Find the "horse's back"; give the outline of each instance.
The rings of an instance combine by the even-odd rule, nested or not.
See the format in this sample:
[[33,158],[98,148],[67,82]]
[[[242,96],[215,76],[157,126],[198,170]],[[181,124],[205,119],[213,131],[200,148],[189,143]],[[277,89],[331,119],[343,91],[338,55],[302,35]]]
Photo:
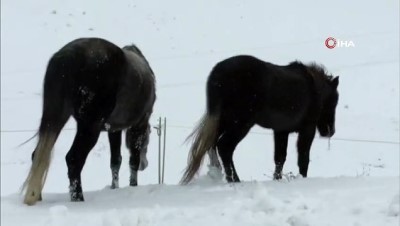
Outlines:
[[79,68],[79,70],[87,72],[91,70],[94,71],[105,70],[101,67],[115,65],[115,67],[120,67],[120,65],[124,63],[124,55],[121,48],[110,42],[104,39],[98,38],[81,38],[72,41],[60,49],[54,56],[62,57],[66,60],[74,61],[75,68]]
[[207,84],[209,93],[212,95],[220,96],[225,102],[229,102],[226,107],[232,106],[237,108],[251,105],[252,109],[255,110],[258,101],[267,94],[272,87],[277,68],[273,65],[251,56],[243,55],[232,57],[218,63],[213,69],[209,76]]
[[[245,98],[247,94],[248,95],[256,94],[264,86],[260,83],[266,83],[265,79],[268,79],[264,75],[268,69],[266,67],[265,62],[251,56],[242,55],[229,58],[216,64],[209,76],[208,80],[207,85],[209,89],[214,89],[218,90],[218,94],[223,96],[230,97],[236,96]],[[234,102],[240,101],[240,98]]]
[[101,38],[80,38],[72,41],[63,46],[58,52],[65,52],[70,51],[75,52],[79,52],[88,56],[92,56],[97,54],[104,53],[107,51],[110,52],[120,52],[122,51],[120,47],[109,41]]
[[[80,38],[70,42],[64,46],[51,57],[49,63],[59,68],[60,73],[45,75],[48,76],[62,76],[75,81],[88,80],[96,80],[100,82],[105,79],[109,82],[104,76],[112,77],[119,73],[120,69],[122,69],[126,63],[122,49],[109,41],[99,38]],[[88,77],[96,77],[94,78],[86,78]]]

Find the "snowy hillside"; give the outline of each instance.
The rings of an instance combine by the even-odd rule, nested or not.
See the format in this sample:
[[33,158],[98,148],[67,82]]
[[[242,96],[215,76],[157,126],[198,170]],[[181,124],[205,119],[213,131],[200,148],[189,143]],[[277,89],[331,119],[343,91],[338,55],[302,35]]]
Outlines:
[[[384,1],[283,1],[279,2],[226,0],[218,1],[146,1],[124,0],[52,1],[48,0],[26,1],[1,0],[1,225],[192,225],[281,225],[300,226],[349,225],[354,226],[399,225],[399,52],[399,2],[394,0]],[[156,125],[158,117],[168,117],[165,180],[166,185],[158,185],[158,143],[156,132],[152,132],[148,156],[150,167],[139,175],[139,186],[135,188],[128,187],[128,153],[124,146],[119,190],[110,190],[109,148],[106,133],[102,134],[97,144],[90,154],[82,174],[83,187],[86,197],[86,203],[70,203],[68,199],[68,181],[65,157],[75,133],[73,119],[66,126],[55,146],[51,168],[44,188],[43,201],[32,207],[24,206],[18,192],[30,166],[30,156],[36,141],[17,147],[36,132],[41,115],[41,97],[43,76],[49,57],[63,45],[78,37],[103,37],[121,46],[131,43],[136,43],[149,60],[157,79],[157,99],[151,123]],[[296,59],[307,63],[313,61],[324,64],[330,73],[340,76],[340,100],[337,108],[336,135],[329,141],[316,137],[311,150],[309,179],[271,181],[273,170],[273,141],[270,130],[255,128],[238,146],[234,156],[237,172],[244,183],[232,185],[203,176],[187,187],[177,185],[186,164],[188,145],[183,143],[205,110],[205,82],[211,69],[218,61],[237,54],[249,54],[270,62],[283,65]],[[284,173],[297,174],[296,134],[290,137]],[[324,43],[328,37],[354,42],[355,47],[328,49]],[[207,167],[203,167],[201,174],[206,175]]]

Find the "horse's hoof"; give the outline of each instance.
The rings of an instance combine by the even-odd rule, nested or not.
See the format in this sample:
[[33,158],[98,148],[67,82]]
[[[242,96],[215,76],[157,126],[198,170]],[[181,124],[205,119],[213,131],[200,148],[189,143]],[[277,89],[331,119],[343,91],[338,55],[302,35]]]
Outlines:
[[138,185],[137,182],[130,182],[129,186],[136,187]]
[[71,198],[71,202],[84,202],[84,198],[82,197],[78,197],[80,198]]
[[112,189],[118,189],[119,187],[119,183],[117,182],[113,182],[110,187]]
[[213,166],[209,166],[209,170],[208,170],[207,174],[210,178],[214,180],[218,180],[218,181],[223,179],[223,174],[221,168],[220,168]]
[[240,180],[237,180],[233,181],[228,181],[229,184],[241,183],[241,181]]
[[226,178],[227,182],[230,183],[240,183],[241,182],[239,178],[233,178],[235,179],[231,178]]
[[70,193],[71,198],[71,202],[83,202],[84,200],[83,194],[81,193],[73,192],[75,193]]
[[301,178],[299,179],[306,178],[307,178],[307,175],[305,175],[305,176],[301,174],[297,174],[295,177],[295,175],[291,175],[295,178],[293,179],[298,179]]
[[282,174],[280,173],[274,173],[273,178],[273,180],[281,180],[282,178]]

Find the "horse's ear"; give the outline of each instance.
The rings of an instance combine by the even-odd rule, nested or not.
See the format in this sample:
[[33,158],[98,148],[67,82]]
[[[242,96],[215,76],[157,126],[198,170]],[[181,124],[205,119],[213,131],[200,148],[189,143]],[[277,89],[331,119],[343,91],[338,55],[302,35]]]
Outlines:
[[338,87],[339,83],[339,76],[338,76],[334,78],[333,78],[331,82],[333,88],[336,89]]

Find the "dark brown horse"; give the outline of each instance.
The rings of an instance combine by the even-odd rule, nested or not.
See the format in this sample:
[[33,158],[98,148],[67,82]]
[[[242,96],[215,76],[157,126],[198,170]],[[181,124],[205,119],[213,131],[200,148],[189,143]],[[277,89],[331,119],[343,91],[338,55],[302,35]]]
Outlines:
[[275,166],[274,179],[281,179],[283,166],[286,159],[288,136],[290,132],[298,132],[298,164],[300,173],[303,177],[307,176],[310,149],[317,129],[322,137],[332,137],[335,132],[335,111],[338,100],[338,94],[337,89],[339,81],[338,77],[329,76],[323,67],[316,64],[305,65],[300,62],[293,62],[286,66],[280,66],[268,63],[251,56],[235,56],[218,63],[212,70],[207,83],[207,111],[196,129],[192,133],[194,140],[189,153],[189,162],[181,182],[186,183],[190,182],[198,170],[205,155],[208,151],[212,166],[219,168],[220,166],[216,152],[217,151],[223,164],[227,182],[240,182],[233,161],[233,154],[236,147],[254,125],[273,129],[275,145]]
[[131,172],[130,185],[136,187],[138,170],[144,170],[147,165],[146,154],[150,131],[149,120],[155,100],[155,80],[153,72],[144,56],[134,44],[121,48],[103,39],[95,38],[82,38],[70,42],[53,55],[49,61],[44,80],[43,93],[43,113],[38,133],[39,141],[32,155],[33,162],[28,176],[24,185],[26,191],[24,202],[30,206],[41,199],[41,194],[50,162],[51,152],[59,134],[69,118],[73,116],[77,123],[77,132],[71,148],[66,156],[70,186],[70,193],[71,201],[84,201],[81,183],[81,172],[90,151],[95,145],[102,130],[108,130],[111,152],[112,189],[118,187],[118,176],[121,163],[121,131],[126,129],[126,144],[131,153],[129,164]]

